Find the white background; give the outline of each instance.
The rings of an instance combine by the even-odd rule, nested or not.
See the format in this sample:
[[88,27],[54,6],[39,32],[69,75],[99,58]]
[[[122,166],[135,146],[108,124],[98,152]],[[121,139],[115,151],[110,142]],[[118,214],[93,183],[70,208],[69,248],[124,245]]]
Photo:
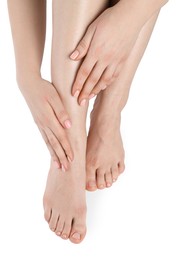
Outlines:
[[[106,258],[128,260],[136,259],[140,260],[159,259],[180,260],[180,121],[180,48],[179,26],[180,22],[180,0],[172,0],[163,8],[148,48],[134,80],[128,104],[123,112],[123,121],[122,128],[124,144],[126,152],[126,170],[117,183],[109,190],[87,194],[88,210],[88,232],[85,241],[80,245],[74,245],[67,241],[63,241],[50,232],[48,227],[43,218],[42,197],[49,165],[49,154],[32,119],[31,115],[16,85],[13,48],[5,0],[0,0],[0,7],[0,158],[0,259],[6,260],[15,259],[23,260],[38,259],[76,259],[80,260],[101,259]],[[48,41],[43,72],[49,77],[50,22],[48,28]]]

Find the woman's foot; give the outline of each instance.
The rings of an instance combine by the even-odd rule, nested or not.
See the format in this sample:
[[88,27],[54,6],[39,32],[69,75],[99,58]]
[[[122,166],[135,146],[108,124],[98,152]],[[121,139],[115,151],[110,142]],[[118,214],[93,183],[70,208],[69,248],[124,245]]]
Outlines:
[[51,163],[50,170],[48,176],[45,192],[43,200],[44,208],[44,215],[46,220],[49,224],[50,229],[63,239],[70,239],[71,242],[76,243],[80,243],[84,239],[86,232],[86,211],[85,188],[85,144],[86,140],[85,136],[81,132],[81,141],[75,140],[74,145],[75,157],[73,161],[70,165],[70,170],[63,172],[59,169],[58,170],[53,160]]
[[111,186],[113,182],[117,181],[119,174],[123,172],[125,168],[124,161],[124,152],[122,140],[120,132],[120,110],[115,111],[110,103],[104,101],[102,97],[104,93],[100,93],[97,98],[95,102],[93,110],[91,113],[91,123],[88,137],[87,146],[87,156],[86,160],[87,170],[86,189],[90,191],[94,191],[98,188],[99,189],[107,188]]

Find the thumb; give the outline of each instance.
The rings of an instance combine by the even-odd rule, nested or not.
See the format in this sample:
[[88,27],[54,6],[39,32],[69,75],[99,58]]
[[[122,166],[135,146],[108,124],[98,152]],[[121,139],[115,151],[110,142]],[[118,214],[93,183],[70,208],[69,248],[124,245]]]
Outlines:
[[87,53],[91,43],[95,30],[95,28],[91,26],[89,26],[84,36],[79,43],[76,48],[70,56],[71,59],[74,60],[79,60],[83,58]]

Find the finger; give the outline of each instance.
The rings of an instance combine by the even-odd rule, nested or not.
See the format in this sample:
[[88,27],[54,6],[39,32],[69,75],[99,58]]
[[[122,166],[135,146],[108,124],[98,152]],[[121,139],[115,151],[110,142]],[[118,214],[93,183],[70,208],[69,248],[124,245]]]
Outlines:
[[94,35],[95,31],[95,27],[92,25],[90,25],[87,30],[85,34],[79,43],[76,48],[70,56],[71,59],[75,60],[79,60],[83,58],[87,53]]
[[95,95],[100,94],[98,93],[102,90],[105,90],[107,87],[108,86],[112,84],[115,79],[115,77],[113,75],[115,71],[116,67],[116,66],[111,65],[110,67],[109,65],[103,73],[99,81],[92,91],[91,90],[91,95]]
[[62,101],[58,93],[57,92],[57,96],[56,94],[52,96],[49,98],[49,102],[48,102],[57,118],[60,123],[63,127],[68,129],[71,128],[72,124],[69,116],[64,107],[62,103]]
[[84,84],[92,70],[96,63],[96,60],[91,57],[90,58],[88,54],[85,59],[81,65],[77,73],[75,80],[73,84],[72,90],[72,94],[74,97],[78,97],[82,89]]
[[43,129],[40,129],[40,127],[38,127],[41,134],[46,144],[51,155],[52,160],[55,162],[56,162],[57,168],[61,168],[61,163],[60,165],[59,159],[55,152],[49,143],[47,136]]
[[74,157],[73,151],[69,142],[67,136],[65,132],[58,123],[58,122],[54,120],[51,126],[50,127],[51,130],[54,134],[57,139],[61,145],[66,155],[70,160],[71,161],[73,161]]
[[45,128],[44,130],[47,136],[49,144],[54,150],[58,157],[61,164],[61,167],[63,171],[69,170],[68,169],[68,161],[65,153],[61,145],[58,141],[58,140],[51,130],[49,128]]
[[98,62],[94,67],[85,83],[81,92],[78,99],[80,105],[82,104],[84,105],[87,99],[91,98],[95,95],[93,94],[92,93],[90,97],[90,94],[91,92],[98,82],[102,75],[104,70],[104,67],[102,63]]
[[118,65],[119,64],[112,64],[114,65],[109,65],[103,73],[101,78],[100,81],[101,81],[105,84],[103,85],[107,85],[107,86],[111,84],[112,84],[112,83],[115,79],[115,77],[113,75]]

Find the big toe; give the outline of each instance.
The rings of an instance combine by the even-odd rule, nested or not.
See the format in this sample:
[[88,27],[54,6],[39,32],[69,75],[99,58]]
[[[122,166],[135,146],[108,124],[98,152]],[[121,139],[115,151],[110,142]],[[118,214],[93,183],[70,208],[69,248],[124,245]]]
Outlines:
[[87,169],[86,184],[86,189],[89,191],[93,191],[97,190],[96,179],[96,171],[92,169]]
[[86,233],[86,229],[85,220],[83,220],[79,218],[80,219],[74,219],[71,233],[70,238],[69,238],[72,243],[78,244],[82,242],[85,237]]

